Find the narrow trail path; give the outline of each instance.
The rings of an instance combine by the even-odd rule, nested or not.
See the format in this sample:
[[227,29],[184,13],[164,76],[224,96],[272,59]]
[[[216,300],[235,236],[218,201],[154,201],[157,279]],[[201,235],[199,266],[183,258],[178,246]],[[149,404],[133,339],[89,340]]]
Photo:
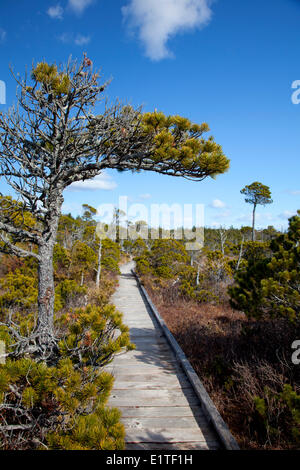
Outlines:
[[111,300],[124,315],[124,323],[129,326],[131,341],[136,345],[136,349],[118,357],[106,368],[115,376],[115,383],[109,401],[109,405],[118,407],[122,413],[122,420],[126,429],[126,450],[135,450],[139,449],[150,450],[189,450],[216,449],[220,447],[218,439],[214,431],[207,421],[202,411],[199,400],[164,336],[161,328],[153,317],[141,294],[135,277],[130,273],[135,264],[131,262],[121,267],[121,274],[118,287]]

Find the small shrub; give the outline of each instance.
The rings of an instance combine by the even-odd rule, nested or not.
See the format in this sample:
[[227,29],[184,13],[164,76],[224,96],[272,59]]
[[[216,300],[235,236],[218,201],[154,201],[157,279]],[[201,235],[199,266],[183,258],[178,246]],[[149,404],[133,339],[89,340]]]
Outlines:
[[0,306],[6,309],[9,308],[22,308],[27,310],[31,308],[37,304],[37,298],[38,294],[37,285],[37,279],[25,275],[21,273],[19,269],[16,269],[15,272],[9,272],[4,278],[0,280],[1,287],[4,292],[0,297]]
[[105,372],[100,373],[88,367],[83,370],[76,370],[70,359],[66,358],[61,360],[56,366],[50,367],[43,363],[37,363],[30,359],[8,360],[6,364],[0,366],[0,393],[1,405],[0,448],[4,450],[49,449],[72,449],[77,450],[86,449],[109,450],[122,449],[124,445],[124,428],[119,421],[120,415],[117,410],[109,409],[104,406],[109,395],[113,382],[112,376]]
[[116,287],[117,281],[115,278],[106,276],[104,271],[103,273],[99,287],[93,287],[88,289],[88,294],[89,302],[93,305],[97,306],[102,307],[107,304]]
[[[124,448],[124,428],[120,421],[120,414],[118,410],[106,408],[106,404],[113,382],[111,374],[101,371],[101,367],[109,363],[116,353],[134,348],[129,339],[128,327],[123,324],[122,315],[111,304],[103,307],[89,306],[60,316],[55,320],[56,334],[61,336],[56,357],[52,356],[49,364],[35,361],[29,357],[16,358],[17,351],[8,326],[0,325],[0,339],[5,341],[6,349],[10,356],[6,363],[0,366],[0,422],[0,448],[7,450],[35,449],[114,450]],[[20,334],[27,328],[29,334],[34,326],[34,320],[20,315],[13,321],[20,321],[19,326]]]
[[300,276],[299,264],[300,262],[300,210],[297,215],[289,219],[289,228],[287,233],[279,236],[271,241],[270,245],[272,252],[268,254],[260,247],[250,245],[251,249],[251,257],[249,254],[245,268],[236,273],[235,280],[235,284],[228,290],[231,297],[231,304],[233,307],[244,311],[250,317],[259,318],[276,318],[285,317],[294,322],[300,314],[300,292],[299,288]]
[[59,283],[56,288],[55,291],[57,306],[56,311],[62,308],[66,307],[68,308],[73,307],[81,303],[80,300],[85,296],[87,292],[87,288],[84,286],[79,286],[75,280],[65,279]]
[[118,352],[123,348],[130,349],[134,347],[129,338],[129,329],[122,321],[122,314],[116,310],[113,305],[107,305],[102,308],[90,305],[85,308],[75,310],[74,312],[63,315],[57,319],[57,324],[67,329],[67,334],[65,334],[59,343],[60,354],[64,357],[70,357],[75,364],[82,366],[89,365],[96,367],[103,366],[107,364],[113,359],[113,355]]

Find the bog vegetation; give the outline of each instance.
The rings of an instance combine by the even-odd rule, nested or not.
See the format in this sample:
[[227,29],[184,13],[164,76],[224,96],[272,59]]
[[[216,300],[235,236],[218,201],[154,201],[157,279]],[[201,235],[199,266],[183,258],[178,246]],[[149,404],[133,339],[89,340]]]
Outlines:
[[135,256],[137,269],[154,302],[191,362],[242,448],[249,449],[300,449],[300,369],[297,361],[292,361],[292,343],[300,338],[300,210],[289,222],[289,227],[286,233],[277,232],[272,226],[253,234],[253,227],[205,229],[205,244],[203,249],[196,253],[186,252],[184,243],[173,239],[149,241],[139,239],[128,245],[128,251]]
[[[6,450],[19,449],[88,449],[111,450],[124,448],[124,428],[120,421],[120,412],[116,409],[110,409],[106,405],[113,383],[113,376],[102,369],[115,355],[135,347],[130,343],[128,328],[123,324],[121,315],[108,301],[116,286],[122,254],[118,244],[110,240],[103,240],[101,251],[101,285],[97,288],[95,279],[100,267],[97,265],[99,244],[96,233],[96,223],[93,219],[94,209],[84,204],[82,217],[73,218],[70,214],[60,216],[57,238],[54,250],[55,311],[54,322],[54,333],[58,344],[57,353],[46,361],[37,361],[31,353],[23,354],[22,339],[29,336],[36,323],[38,291],[37,261],[32,258],[22,258],[5,254],[1,254],[0,291],[0,339],[6,343],[7,361],[0,368],[0,447]],[[0,204],[5,205],[8,198],[2,198]]]

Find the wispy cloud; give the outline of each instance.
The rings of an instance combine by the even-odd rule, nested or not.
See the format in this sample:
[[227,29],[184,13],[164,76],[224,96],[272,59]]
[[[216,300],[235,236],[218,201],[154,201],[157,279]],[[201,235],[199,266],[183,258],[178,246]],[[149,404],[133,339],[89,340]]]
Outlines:
[[225,210],[221,212],[215,215],[214,214],[214,218],[218,219],[222,219],[231,217],[231,212],[229,210]]
[[60,41],[66,44],[69,44],[74,43],[75,45],[82,46],[87,45],[90,41],[91,40],[90,36],[87,36],[80,34],[66,33],[62,33],[58,38]]
[[210,7],[212,0],[130,0],[128,5],[122,8],[122,13],[124,18],[131,30],[138,30],[138,36],[145,48],[146,56],[155,61],[160,60],[173,55],[168,48],[167,43],[170,38],[178,33],[204,27],[210,21],[212,14]]
[[225,208],[226,206],[226,204],[222,201],[218,199],[214,199],[216,200],[213,200],[211,204],[208,205],[212,208],[217,208],[217,209],[221,208]]
[[58,4],[58,5],[50,7],[47,11],[47,14],[53,19],[63,19],[63,15],[64,11],[62,7]]
[[289,194],[297,196],[298,195],[300,195],[300,190],[292,190],[288,192],[290,193]]
[[62,206],[62,213],[65,214],[70,213],[78,215],[81,215],[82,213],[82,204],[75,202],[64,202]]
[[[255,218],[257,222],[261,222],[263,223],[267,221],[269,222],[273,222],[276,218],[272,213],[268,212],[256,212]],[[245,213],[240,215],[234,219],[237,222],[242,222],[252,224],[252,212],[250,212],[246,214]]]
[[252,221],[252,217],[250,213],[246,214],[242,214],[235,218],[237,219],[234,219],[238,222],[250,222]]
[[279,218],[284,220],[288,219],[296,214],[290,211],[287,210],[278,215]]
[[[275,218],[274,216],[275,215],[270,212],[257,212],[255,217],[258,222],[265,223],[266,221],[271,222],[273,222]],[[252,218],[252,215],[251,216]]]
[[[94,3],[94,0],[68,0],[67,8],[77,14],[81,14],[85,9],[93,3]],[[48,11],[47,9],[47,14],[53,19],[63,19],[64,9],[60,4],[57,4],[57,5],[49,7]]]
[[80,14],[89,6],[95,1],[93,0],[69,0],[68,3],[68,5],[75,13]]
[[140,193],[139,198],[144,200],[149,199],[152,197],[151,194],[147,193],[145,194],[141,194]]
[[79,34],[75,37],[74,41],[76,45],[81,46],[88,44],[90,41],[90,36],[86,36]]
[[103,172],[103,173],[91,179],[83,181],[76,182],[71,184],[68,189],[68,191],[73,191],[71,190],[80,191],[85,191],[90,190],[94,191],[99,190],[112,190],[116,188],[117,186],[116,184],[109,175]]
[[5,30],[4,29],[0,27],[0,43],[4,42],[6,38],[7,34]]

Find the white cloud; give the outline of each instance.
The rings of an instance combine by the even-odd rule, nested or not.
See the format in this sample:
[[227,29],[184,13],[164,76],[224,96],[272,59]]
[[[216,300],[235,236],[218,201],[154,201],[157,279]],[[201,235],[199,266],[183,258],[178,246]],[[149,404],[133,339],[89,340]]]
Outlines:
[[86,36],[79,34],[75,37],[74,41],[76,45],[80,46],[88,44],[90,41],[90,36]]
[[295,213],[287,210],[282,213],[278,215],[279,218],[284,220],[288,219],[293,216],[295,215]]
[[88,44],[90,41],[90,36],[85,36],[81,34],[76,34],[76,35],[72,33],[64,33],[60,35],[58,39],[62,42],[66,44],[74,43],[75,45],[82,46]]
[[229,210],[225,210],[221,212],[215,215],[214,214],[214,218],[218,219],[227,218],[231,217],[231,212]]
[[274,215],[270,212],[257,212],[255,217],[257,221],[263,221],[261,222],[269,221],[269,222],[274,220]]
[[214,199],[216,200],[213,200],[211,204],[209,206],[213,208],[225,208],[226,206],[226,204],[222,201],[218,199]]
[[75,202],[64,202],[62,206],[62,213],[65,214],[69,213],[77,215],[81,215],[82,213],[82,204]]
[[150,199],[152,197],[151,194],[147,193],[145,194],[140,194],[139,197],[141,199],[145,199],[143,200],[147,199]]
[[68,5],[75,13],[80,14],[89,6],[92,4],[94,0],[69,0]]
[[218,229],[222,229],[227,228],[233,224],[231,224],[227,223],[229,224],[223,223],[221,225],[220,221],[212,221],[211,223],[206,226],[209,227],[210,227]]
[[242,214],[234,219],[238,222],[252,222],[252,216],[249,212],[248,214]]
[[72,42],[72,35],[68,33],[62,33],[58,38],[61,42],[65,43],[69,43]]
[[300,195],[300,190],[293,190],[295,191],[290,191],[290,194],[295,195]]
[[[275,218],[273,214],[269,212],[263,212],[265,213],[260,212],[256,212],[255,217],[256,222],[260,222],[263,223],[267,221],[270,222],[274,221],[274,217]],[[234,221],[241,222],[248,222],[251,226],[252,224],[252,211],[250,214],[250,212],[247,214],[242,214],[234,219],[236,220]]]
[[0,27],[0,43],[4,42],[5,39],[7,34],[5,30],[4,29]]
[[210,8],[211,0],[130,0],[128,5],[122,8],[122,13],[124,18],[128,23],[130,28],[134,30],[138,29],[138,35],[146,50],[146,56],[153,60],[160,60],[172,55],[167,46],[168,40],[177,33],[203,27],[208,24],[212,16],[212,12]]
[[116,184],[109,175],[103,172],[99,175],[91,179],[72,183],[69,187],[68,190],[83,191],[90,190],[94,191],[99,190],[112,190],[116,188],[117,186]]
[[50,7],[47,11],[47,14],[53,19],[62,19],[63,17],[63,13],[64,11],[62,7],[58,4],[58,5]]

